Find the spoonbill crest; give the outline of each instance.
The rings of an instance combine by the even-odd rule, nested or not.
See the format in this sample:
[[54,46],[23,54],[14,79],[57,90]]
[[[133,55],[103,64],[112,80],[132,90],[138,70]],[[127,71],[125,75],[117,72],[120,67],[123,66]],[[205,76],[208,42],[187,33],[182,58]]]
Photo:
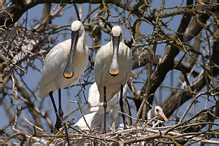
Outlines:
[[[156,106],[154,107],[148,111],[147,116],[148,120],[151,120],[147,123],[150,123],[152,119],[153,120],[155,118],[161,119],[159,118],[161,118],[165,120],[165,122],[167,122],[168,124],[169,121],[163,112],[163,110],[160,106]],[[157,124],[154,123],[156,122],[152,122],[153,127],[157,125]]]
[[[42,98],[50,96],[56,115],[57,118],[55,126],[58,130],[61,126],[63,116],[63,112],[61,106],[61,88],[63,88],[67,86],[72,86],[72,85],[77,83],[80,77],[83,73],[87,65],[89,50],[85,33],[85,31],[84,27],[80,21],[74,21],[71,26],[71,39],[69,39],[58,44],[50,50],[45,59],[45,61],[41,72],[42,74],[40,85],[39,97]],[[53,96],[53,92],[58,89],[59,101],[59,113],[58,113]]]
[[[124,112],[123,105],[122,97],[123,93],[123,87],[127,82],[131,73],[132,69],[133,60],[132,55],[132,53],[128,47],[122,42],[121,37],[122,32],[120,27],[115,25],[112,29],[112,38],[110,42],[100,48],[97,53],[95,60],[94,71],[95,75],[95,79],[100,95],[100,102],[105,102],[103,103],[104,111],[104,131],[102,132],[106,133],[106,116],[107,102],[111,99],[112,99],[114,95],[120,91],[121,91],[120,98],[120,104],[121,112]],[[126,128],[125,121],[125,117],[126,116],[122,115],[124,124],[124,128]]]

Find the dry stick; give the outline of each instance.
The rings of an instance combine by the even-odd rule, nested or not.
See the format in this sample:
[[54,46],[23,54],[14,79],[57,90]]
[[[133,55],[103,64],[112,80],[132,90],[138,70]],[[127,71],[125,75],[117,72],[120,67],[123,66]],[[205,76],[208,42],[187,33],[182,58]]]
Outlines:
[[126,115],[130,115],[128,118],[129,118],[129,125],[132,125],[132,119],[129,117],[131,117],[131,112],[130,106],[127,99],[125,99],[126,111],[127,109],[128,114]]
[[151,44],[148,50],[150,55],[149,60],[150,63],[148,67],[148,75],[147,82],[146,95],[143,100],[137,113],[135,122],[134,122],[133,126],[135,126],[136,128],[137,124],[137,123],[139,119],[141,112],[145,103],[149,96],[147,95],[149,95],[150,87],[151,73],[153,61],[152,62],[153,58],[152,59],[153,55],[152,57],[153,54],[150,52],[154,52],[153,50],[156,46],[156,44]]
[[41,26],[45,25],[48,21],[53,19],[54,18],[58,16],[56,15],[59,15],[61,11],[64,11],[64,6],[62,6],[59,8],[54,12],[49,14],[49,16],[48,16],[41,22],[36,25],[33,29],[33,30],[37,30],[40,29]]
[[70,146],[70,143],[68,133],[66,122],[65,121],[64,125],[66,136],[67,141],[69,146]]
[[78,20],[81,21],[80,15],[76,4],[75,3],[73,4],[77,15]]
[[[175,126],[173,126],[173,127],[163,131],[157,130],[152,129],[154,128],[145,128],[145,130],[149,132],[154,133],[154,134],[149,136],[147,135],[148,136],[143,136],[140,138],[129,139],[124,141],[121,141],[120,144],[122,145],[134,143],[142,141],[144,141],[157,138],[162,138],[160,137],[166,138],[170,138],[170,136],[173,136],[175,138],[180,137],[178,138],[182,137],[188,139],[190,139],[194,141],[198,141],[202,143],[213,143],[217,144],[219,143],[218,141],[208,140],[204,140],[200,138],[194,137],[191,136],[194,135],[198,135],[196,134],[200,135],[206,131],[199,133],[181,133],[173,131],[170,131],[170,129],[173,130],[177,127],[176,126],[178,127],[183,124],[179,124]],[[133,130],[135,129],[129,129],[129,131]],[[166,135],[168,131],[169,135]],[[199,124],[198,122],[197,124]],[[140,129],[142,129],[141,127]],[[127,130],[126,132],[128,132]],[[173,138],[172,140],[174,140]]]
[[118,111],[119,114],[123,114],[131,119],[135,119],[134,120],[136,119],[128,114],[124,113],[120,111]]
[[[155,41],[153,40],[152,40],[148,50],[150,58],[149,56],[148,74],[148,81],[146,89],[146,97],[144,98],[147,98],[147,100],[150,92],[150,85],[151,75],[153,62],[155,53],[156,45]],[[147,105],[145,102],[144,105],[145,108],[143,108],[142,115],[142,119],[145,120],[146,118],[145,119],[146,113]],[[156,20],[156,24],[153,29],[154,30],[156,29],[154,28],[160,25],[158,23],[161,21],[159,17],[157,17]],[[164,2],[163,0],[162,5],[164,5],[163,2]],[[153,31],[152,32],[153,34]]]
[[[103,141],[114,142],[118,143],[120,142],[115,139],[107,138],[106,139],[105,134],[102,134],[98,136],[89,134],[84,134],[82,135],[85,139],[86,137],[91,139],[92,138]],[[100,136],[102,137],[99,137]]]
[[13,124],[12,128],[15,128],[17,124],[18,114],[18,106],[19,102],[18,101],[18,97],[17,88],[15,84],[16,82],[13,74],[11,70],[11,77],[13,84],[13,90],[15,98],[17,102],[16,107],[16,112],[14,120],[14,124]]
[[23,145],[27,139],[26,135],[24,133],[20,132],[21,133],[14,133],[7,138],[6,140],[8,141],[12,138],[16,138],[18,136],[22,136],[22,140],[20,144],[21,145]]
[[[68,117],[69,116],[75,112],[80,108],[78,107],[73,110],[65,114],[63,119],[66,120]],[[82,103],[84,104],[80,105],[80,107],[82,107],[87,103]]]
[[80,4],[79,7],[79,15],[81,21],[82,15],[82,4]]
[[85,122],[88,128],[91,130],[91,129],[87,122],[85,118],[82,110],[79,102],[77,101],[72,101],[68,100],[70,101],[68,102],[77,103],[79,107],[79,109]]
[[[48,143],[49,142],[45,139],[43,139],[40,137],[41,138],[33,137],[32,136],[32,135],[23,131],[20,131],[13,127],[12,126],[12,130],[16,131],[18,133],[24,134],[27,138],[30,138],[36,141],[44,144]],[[7,140],[9,140],[8,138]],[[17,133],[15,133],[15,134],[16,134]]]
[[41,131],[43,131],[43,129],[37,126],[29,121],[25,118],[24,119],[25,121],[32,126],[37,129]]
[[82,23],[83,25],[88,18],[88,22],[90,22],[90,20],[89,20],[91,15],[97,10],[99,9],[101,5],[98,6],[92,10],[90,11],[89,12],[85,18],[83,19]]
[[177,123],[181,123],[185,116],[188,112],[190,109],[192,105],[198,97],[199,97],[206,94],[210,96],[218,95],[216,94],[218,93],[212,94],[210,94],[211,91],[212,93],[214,89],[213,89],[211,90],[210,90],[206,92],[202,92],[196,95],[193,99],[190,104],[187,108],[185,112],[183,114],[179,122]]
[[206,94],[206,92],[201,92],[203,93],[200,93],[194,98],[193,99],[189,106],[188,106],[186,110],[183,114],[179,122],[177,123],[181,123],[185,116],[187,114],[195,100],[200,96]]
[[[208,110],[203,110],[201,111],[195,115],[191,118],[185,121],[182,121],[182,122],[175,125],[171,127],[166,130],[165,130],[163,134],[165,135],[171,131],[172,130],[176,129],[178,127],[182,128],[180,126],[184,125],[182,124],[188,123],[194,119],[199,116],[203,113],[207,111]],[[185,126],[190,126],[188,124]],[[200,126],[200,123],[199,124]]]
[[[213,76],[211,68],[209,69],[207,69],[204,60],[205,62],[204,57],[202,53],[201,58],[203,62],[203,65],[204,69],[203,67],[204,72],[208,72],[206,71],[210,70],[209,73],[212,77],[212,74]],[[209,84],[211,84],[211,80],[212,79],[208,78],[207,74],[204,74],[205,79],[206,81],[207,91],[211,90],[210,89]],[[208,59],[211,59],[210,49],[211,50],[210,48],[209,50],[209,54],[210,58]],[[209,95],[207,93],[207,99],[208,99],[209,99]],[[210,64],[210,61],[208,65],[212,66],[212,64]],[[206,108],[207,103],[206,103],[205,108]],[[206,33],[207,37],[208,39],[208,36]],[[207,100],[206,100],[206,102],[209,101]],[[209,81],[210,79],[210,83]]]

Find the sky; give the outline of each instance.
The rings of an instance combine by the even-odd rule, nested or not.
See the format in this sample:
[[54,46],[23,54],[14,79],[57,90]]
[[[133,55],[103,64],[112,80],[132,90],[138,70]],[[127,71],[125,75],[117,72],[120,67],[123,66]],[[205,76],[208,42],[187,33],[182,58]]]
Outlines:
[[[75,94],[81,89],[78,87],[73,87],[69,89],[62,89],[62,106],[65,114],[72,110],[78,107],[76,103],[69,103],[68,100],[80,101],[80,103],[84,103],[83,95],[81,99],[75,97]],[[32,90],[36,89],[41,77],[40,73],[31,69],[28,69],[27,73],[24,78],[27,84]],[[70,24],[69,19],[71,17],[76,18],[74,7],[71,7],[64,12],[63,16],[56,18],[51,22],[59,26],[66,24]],[[35,19],[40,19],[42,15],[43,4],[34,7],[28,10],[28,22],[32,22],[34,18]],[[45,113],[47,109],[50,111],[50,117],[55,124],[55,114],[49,97],[44,99]],[[171,22],[168,27],[176,31],[179,25],[182,16],[175,16]],[[182,1],[166,0],[165,6],[171,7],[179,5]],[[0,127],[2,127],[10,121],[6,117],[5,113],[0,112],[0,117],[5,117],[0,123]],[[156,54],[162,55],[164,51],[165,44],[161,44],[157,46]],[[140,25],[145,25],[148,27],[142,27],[142,32],[150,34],[152,29],[152,27],[143,23]],[[70,116],[67,120],[72,120],[70,119],[75,118],[75,123],[81,116],[79,111]],[[171,76],[171,72],[169,72],[163,84],[166,85],[170,85]],[[83,4],[83,10],[82,18],[84,18],[88,11],[88,4]],[[179,108],[180,112],[178,113],[182,114],[190,101],[189,101]],[[102,40],[102,46],[108,42],[104,39],[111,37],[103,33]],[[38,69],[42,69],[42,64],[38,59],[34,62]],[[159,8],[161,0],[158,2],[152,2],[152,8]],[[164,89],[162,93],[164,97],[170,93],[170,89]],[[199,109],[203,109],[203,106],[205,106],[205,100],[203,99],[199,105]],[[134,117],[136,112],[133,101],[131,104],[132,108],[132,113]],[[125,31],[125,37],[130,40],[130,35],[128,31]],[[31,116],[26,113],[22,115],[31,121]],[[88,36],[88,46],[92,46],[92,40]],[[173,78],[174,86],[178,83],[178,78]],[[58,106],[57,91],[54,94],[55,100]],[[24,13],[20,20],[21,21],[26,18],[26,13]],[[136,84],[136,88],[140,89],[143,84]],[[174,74],[179,77],[180,73],[177,71],[173,71]],[[87,96],[89,87],[88,85],[85,91],[85,96]],[[61,34],[59,38],[60,42],[64,40]],[[86,113],[87,106],[83,106],[83,110]],[[156,95],[158,101],[159,90],[157,90]],[[37,98],[37,104],[43,99]],[[70,38],[69,32],[65,39]],[[162,21],[166,21],[170,18],[166,18]],[[170,122],[168,125],[174,124],[174,122]],[[92,5],[92,9],[93,8],[98,5]],[[165,10],[165,12],[171,11],[173,10]],[[28,27],[30,27],[30,23],[28,23]],[[2,106],[0,106],[0,110],[2,110]],[[162,102],[166,99],[162,99],[161,103]],[[131,93],[127,95],[132,96]],[[158,104],[154,102],[154,105]],[[212,105],[208,105],[209,108]],[[174,118],[173,116],[169,118]],[[179,59],[179,56],[176,57]],[[83,77],[80,78],[83,80]],[[183,5],[185,5],[185,1],[184,3]],[[38,91],[37,96],[38,98]],[[45,129],[48,130],[50,129]]]

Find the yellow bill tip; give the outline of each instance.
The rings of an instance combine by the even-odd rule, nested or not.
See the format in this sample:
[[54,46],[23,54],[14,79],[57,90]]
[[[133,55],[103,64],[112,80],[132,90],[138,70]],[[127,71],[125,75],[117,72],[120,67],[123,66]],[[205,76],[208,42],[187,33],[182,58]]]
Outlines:
[[115,76],[119,74],[119,71],[118,70],[114,71],[111,70],[109,71],[110,75]]
[[64,73],[64,77],[68,79],[72,77],[73,76],[72,72],[70,73]]

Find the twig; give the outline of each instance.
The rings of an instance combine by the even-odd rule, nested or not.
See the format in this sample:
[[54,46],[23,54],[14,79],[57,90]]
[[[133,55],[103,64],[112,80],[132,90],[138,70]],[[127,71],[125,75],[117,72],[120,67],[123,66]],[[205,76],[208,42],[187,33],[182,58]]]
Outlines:
[[32,126],[37,129],[41,131],[43,131],[43,129],[37,126],[29,121],[25,118],[24,119],[25,121]]
[[86,118],[85,118],[82,110],[79,102],[77,101],[70,101],[69,99],[69,102],[73,103],[77,103],[80,111],[85,122],[88,128],[91,130],[91,129],[88,123],[87,122]]

